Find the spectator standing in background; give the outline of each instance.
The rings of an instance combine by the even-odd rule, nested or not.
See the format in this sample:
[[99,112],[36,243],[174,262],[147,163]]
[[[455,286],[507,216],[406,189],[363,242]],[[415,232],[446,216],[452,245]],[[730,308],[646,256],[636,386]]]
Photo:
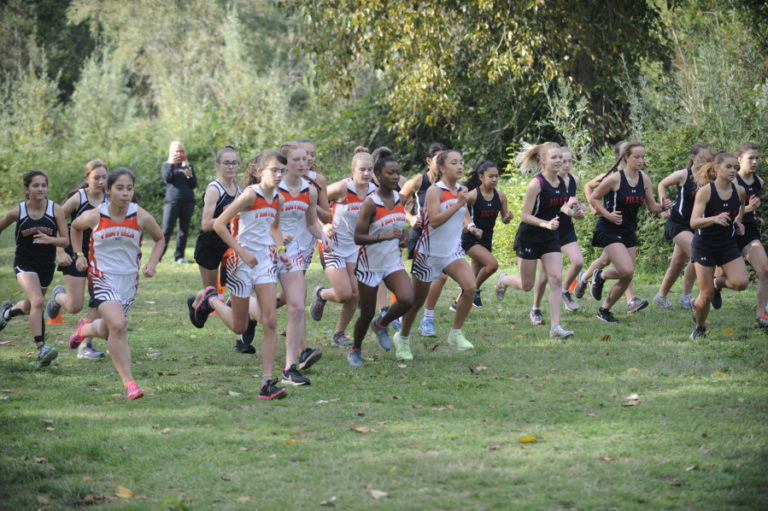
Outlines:
[[187,161],[185,149],[182,143],[177,140],[170,144],[168,161],[164,162],[162,166],[162,176],[166,186],[166,193],[163,214],[163,233],[165,241],[165,251],[169,245],[169,241],[178,219],[178,229],[174,260],[178,263],[187,263],[184,254],[188,236],[190,223],[194,208],[194,189],[198,185],[193,167]]

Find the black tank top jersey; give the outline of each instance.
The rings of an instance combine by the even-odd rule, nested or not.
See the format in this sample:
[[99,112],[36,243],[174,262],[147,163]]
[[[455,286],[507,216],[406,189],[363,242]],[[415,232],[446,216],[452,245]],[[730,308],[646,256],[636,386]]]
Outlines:
[[[564,180],[558,177],[559,183],[557,187],[553,187],[539,172],[535,177],[540,183],[540,191],[536,198],[532,212],[532,215],[546,221],[550,221],[558,215],[560,209],[568,200],[567,191]],[[518,232],[519,236],[524,237],[531,241],[538,242],[554,240],[559,238],[558,231],[554,231],[544,228],[531,225],[521,222]]]
[[[761,185],[757,175],[753,174],[753,182],[751,185],[747,185],[740,175],[736,174],[737,183],[744,188],[746,192],[745,199],[745,204],[748,204],[751,198],[756,196],[760,197]],[[754,210],[753,212],[744,213],[742,221],[746,224],[756,222],[756,216]]]
[[689,226],[696,193],[698,188],[693,178],[692,170],[687,167],[687,173],[686,180],[683,186],[678,186],[677,196],[670,213],[670,221],[687,226]]
[[725,212],[729,215],[731,222],[726,226],[715,224],[702,228],[696,230],[695,235],[710,245],[721,245],[730,241],[735,237],[735,226],[733,220],[738,215],[741,204],[739,198],[736,187],[732,182],[731,187],[732,192],[730,197],[726,200],[721,199],[718,193],[714,182],[710,182],[710,198],[705,208],[704,216],[707,217],[715,216]]
[[[96,207],[89,202],[85,188],[81,188],[78,190],[79,200],[79,206],[70,214],[70,221],[68,225],[68,231],[71,227],[71,223],[84,213]],[[82,239],[82,246],[79,251],[82,251],[86,257],[89,255],[90,240],[92,229],[83,230]],[[74,255],[74,249],[70,245],[64,250],[71,255]],[[108,200],[105,193],[103,202]]]
[[596,230],[613,230],[632,231],[636,230],[638,211],[644,203],[645,197],[642,174],[639,174],[638,183],[634,186],[630,186],[626,178],[624,171],[620,172],[620,185],[618,190],[609,192],[604,198],[604,206],[609,212],[620,211],[622,215],[622,221],[621,225],[614,224],[602,216],[598,219]]
[[[219,217],[227,206],[229,206],[242,191],[240,187],[236,185],[236,195],[230,195],[224,187],[217,181],[213,181],[208,184],[208,187],[214,186],[219,191],[219,198],[216,203],[213,214],[214,219]],[[209,231],[201,231],[199,237],[201,242],[226,245],[225,244],[214,230]],[[228,224],[227,226],[228,230],[230,228]]]
[[[559,219],[560,223],[558,231],[561,233],[570,233],[570,231],[574,230],[573,221],[571,216],[563,212],[559,212]],[[576,178],[569,173],[566,177],[567,181],[567,196],[569,200],[571,196],[576,198],[577,192]]]
[[[482,239],[490,244],[492,241],[495,224],[501,209],[501,201],[497,190],[493,189],[493,196],[490,201],[486,200],[478,187],[477,192],[477,198],[474,205],[469,208],[469,212],[473,222],[477,228],[483,230]],[[462,233],[462,242],[465,238],[468,240],[478,240],[473,235],[466,233]]]
[[19,207],[19,218],[16,228],[16,242],[15,259],[39,267],[51,266],[55,264],[56,248],[53,244],[34,244],[34,234],[42,233],[52,236],[58,236],[58,230],[54,214],[54,204],[53,200],[47,200],[44,215],[39,219],[35,220],[28,215],[26,202],[20,202]]

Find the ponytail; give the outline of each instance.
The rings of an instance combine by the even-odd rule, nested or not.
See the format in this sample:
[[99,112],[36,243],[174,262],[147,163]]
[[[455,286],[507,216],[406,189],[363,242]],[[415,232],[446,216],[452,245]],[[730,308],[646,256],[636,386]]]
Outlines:
[[687,167],[692,169],[695,159],[699,152],[705,149],[711,150],[711,146],[703,142],[696,142],[692,147],[690,151],[689,158],[687,163]]
[[725,152],[719,152],[712,157],[708,158],[698,166],[698,167],[694,172],[694,178],[698,186],[702,187],[716,179],[716,171],[715,167],[723,162],[726,158],[735,158],[732,154]]
[[468,190],[472,190],[480,186],[481,184],[480,176],[484,174],[488,169],[493,168],[499,168],[494,162],[490,161],[483,161],[471,172],[469,174],[467,179],[464,184]]
[[559,144],[552,142],[545,142],[534,146],[528,143],[522,143],[522,151],[516,155],[514,162],[515,166],[519,168],[523,173],[527,173],[529,170],[534,169],[538,170],[541,166],[542,157],[551,149],[558,149],[560,148]]

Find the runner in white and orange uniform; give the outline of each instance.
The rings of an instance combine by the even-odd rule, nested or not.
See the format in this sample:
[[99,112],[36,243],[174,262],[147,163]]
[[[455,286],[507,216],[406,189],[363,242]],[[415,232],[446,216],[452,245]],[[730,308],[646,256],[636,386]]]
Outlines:
[[345,331],[353,316],[358,302],[357,280],[354,274],[359,248],[354,241],[354,232],[363,202],[377,188],[372,181],[373,173],[373,159],[365,148],[358,147],[351,163],[352,176],[328,186],[328,197],[332,205],[331,223],[324,226],[324,231],[331,237],[333,252],[324,252],[325,272],[331,284],[332,288],[315,287],[310,313],[314,321],[320,321],[327,300],[342,304],[342,309],[338,319],[333,337],[333,344],[339,346],[347,346],[353,343],[345,336]]
[[[379,344],[387,352],[392,346],[388,331],[389,324],[410,308],[413,300],[413,290],[403,264],[401,248],[405,247],[407,238],[405,229],[406,215],[397,190],[400,176],[398,162],[390,155],[378,159],[374,166],[374,172],[380,187],[363,202],[353,240],[360,245],[355,273],[357,278],[360,301],[360,314],[354,326],[354,345],[347,356],[351,366],[358,367],[363,365],[361,346],[369,325],[377,335]],[[382,282],[395,294],[395,302],[387,309],[382,311],[375,317],[377,291]]]
[[462,177],[464,165],[461,154],[454,150],[445,150],[437,156],[436,162],[440,175],[440,180],[429,188],[426,194],[425,214],[423,231],[416,246],[412,272],[412,281],[414,292],[413,306],[403,315],[401,330],[393,338],[397,357],[403,359],[413,358],[410,349],[410,329],[429,292],[431,282],[439,280],[441,274],[445,273],[456,281],[462,290],[458,300],[452,328],[447,341],[461,350],[473,349],[473,345],[465,337],[461,329],[471,307],[476,287],[474,274],[466,260],[460,242],[464,221],[468,191],[458,181]]
[[154,277],[156,266],[162,256],[164,241],[162,230],[153,217],[133,201],[135,177],[128,168],[116,168],[108,174],[106,187],[110,200],[97,208],[85,212],[72,222],[70,231],[72,246],[81,247],[83,232],[92,228],[88,261],[80,255],[75,262],[78,270],[82,271],[87,267],[91,301],[97,308],[100,318],[90,322],[85,318],[79,319],[77,329],[70,338],[70,348],[77,348],[87,336],[107,339],[109,353],[125,387],[126,396],[130,401],[141,397],[145,394],[136,385],[131,372],[131,356],[127,338],[126,317],[135,299],[141,260],[141,244],[144,231],[152,237],[154,243],[149,259],[141,272],[147,277]]
[[[263,375],[259,395],[260,400],[280,399],[286,396],[285,387],[279,387],[277,378],[272,379],[277,343],[276,320],[276,289],[278,256],[286,268],[290,269],[291,263],[286,255],[280,223],[280,214],[284,202],[277,190],[286,166],[286,158],[279,151],[267,150],[250,161],[246,170],[246,176],[249,184],[242,193],[214,222],[214,230],[230,248],[224,256],[231,306],[227,305],[214,287],[210,286],[199,293],[199,305],[195,312],[195,321],[203,324],[214,309],[222,321],[230,330],[239,335],[247,328],[249,313],[249,297],[255,291],[263,333],[262,352]],[[231,223],[231,233],[227,227]]]

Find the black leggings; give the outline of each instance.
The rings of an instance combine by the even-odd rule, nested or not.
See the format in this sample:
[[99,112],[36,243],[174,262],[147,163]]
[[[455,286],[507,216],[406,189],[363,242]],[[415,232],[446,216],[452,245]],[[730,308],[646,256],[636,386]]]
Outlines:
[[174,256],[175,260],[184,257],[184,252],[186,247],[190,223],[194,208],[194,201],[178,201],[174,202],[165,202],[163,213],[163,233],[165,241],[164,254],[168,247],[168,245],[178,218],[179,225]]

